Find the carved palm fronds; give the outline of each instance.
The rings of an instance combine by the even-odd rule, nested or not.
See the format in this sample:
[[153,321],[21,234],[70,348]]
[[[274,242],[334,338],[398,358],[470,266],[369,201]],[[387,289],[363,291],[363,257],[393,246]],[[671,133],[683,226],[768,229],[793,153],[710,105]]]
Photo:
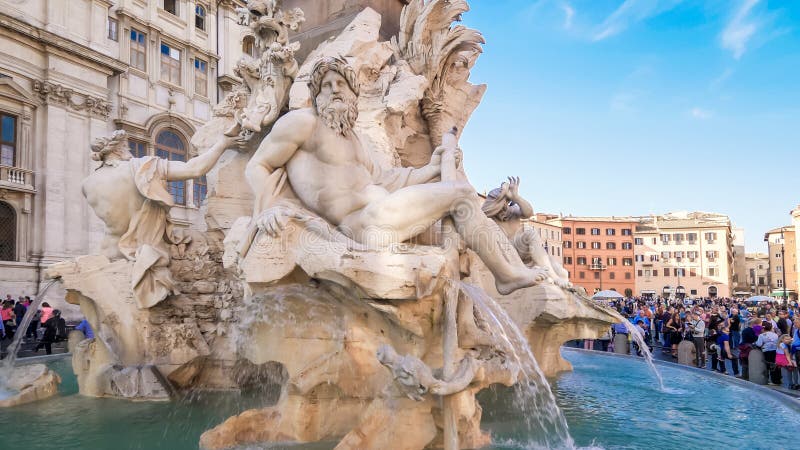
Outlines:
[[460,25],[452,27],[453,22],[461,21],[461,14],[469,10],[466,0],[412,0],[402,11],[400,22],[400,30],[396,43],[400,56],[408,62],[415,73],[423,75],[432,80],[445,69],[445,62],[452,54],[463,51],[481,52],[484,40],[480,32]]
[[474,60],[474,54],[482,52],[482,44],[486,43],[480,32],[461,25],[452,26],[461,19],[461,14],[469,10],[466,0],[412,0],[402,11],[400,22],[400,30],[397,38],[392,40],[398,59],[405,59],[415,74],[425,76],[429,83],[422,106],[423,114],[428,121],[433,135],[439,135],[440,119],[443,108],[443,92],[451,69],[455,67],[469,67]]

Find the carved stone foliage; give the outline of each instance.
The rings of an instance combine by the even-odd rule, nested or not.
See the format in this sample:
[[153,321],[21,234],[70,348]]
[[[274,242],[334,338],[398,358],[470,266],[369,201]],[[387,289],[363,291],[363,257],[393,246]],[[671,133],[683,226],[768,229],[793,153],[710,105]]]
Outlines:
[[50,103],[55,104],[65,105],[77,111],[85,111],[91,114],[107,118],[110,114],[113,108],[110,102],[104,99],[76,92],[72,89],[47,81],[42,81],[34,80],[33,87],[33,91],[37,93],[42,101],[46,104]]
[[305,20],[303,12],[298,7],[288,11],[281,10],[279,0],[254,0],[249,2],[247,8],[237,8],[240,18],[240,24],[247,25],[256,44],[257,54],[255,58],[245,55],[236,65],[234,73],[243,79],[243,85],[237,87],[215,108],[214,113],[216,117],[235,117],[236,124],[225,133],[229,136],[238,135],[243,138],[248,139],[270,125],[276,120],[288,101],[289,89],[297,74],[298,64],[293,55],[299,49],[300,43],[288,43],[288,35],[290,31],[298,31],[300,26]]

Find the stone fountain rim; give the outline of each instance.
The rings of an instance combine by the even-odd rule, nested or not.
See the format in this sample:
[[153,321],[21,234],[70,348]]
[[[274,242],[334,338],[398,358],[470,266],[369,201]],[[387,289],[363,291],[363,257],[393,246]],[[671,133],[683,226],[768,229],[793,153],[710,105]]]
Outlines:
[[[784,393],[738,378],[721,374],[708,370],[667,361],[653,359],[654,364],[694,372],[741,386],[748,389],[753,389],[775,399],[796,411],[800,413],[800,398],[796,398]],[[582,349],[562,346],[561,350],[572,352],[592,354],[609,357],[634,359],[638,360],[642,357],[605,352],[594,350]]]
[[49,362],[72,357],[72,352],[62,353],[49,355],[45,355],[25,357],[17,360],[14,367],[18,367],[27,365],[38,364],[45,364],[49,363]]

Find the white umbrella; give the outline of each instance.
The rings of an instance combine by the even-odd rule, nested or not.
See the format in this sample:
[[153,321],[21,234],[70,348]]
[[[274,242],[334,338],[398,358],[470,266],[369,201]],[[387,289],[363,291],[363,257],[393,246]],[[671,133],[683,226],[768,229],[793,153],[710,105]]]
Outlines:
[[775,299],[771,297],[761,295],[759,296],[752,296],[746,299],[747,302],[756,302],[754,303],[762,302],[775,301]]
[[623,295],[622,295],[615,291],[611,290],[605,290],[597,293],[592,296],[592,299],[620,299],[624,298]]

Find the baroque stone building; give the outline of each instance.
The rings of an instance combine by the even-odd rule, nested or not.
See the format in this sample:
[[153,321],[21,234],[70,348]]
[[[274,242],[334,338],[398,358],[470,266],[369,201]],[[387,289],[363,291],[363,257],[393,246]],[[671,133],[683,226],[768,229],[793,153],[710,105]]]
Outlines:
[[[90,158],[90,141],[123,128],[131,135],[131,152],[184,160],[195,154],[189,142],[196,128],[211,116],[211,110],[223,94],[216,80],[237,82],[232,69],[242,53],[245,28],[239,25],[235,7],[245,6],[242,1],[223,0],[0,0],[0,113],[2,117],[2,157],[0,173],[0,292],[15,295],[35,295],[39,292],[42,269],[53,262],[96,251],[103,227],[82,198],[81,183],[95,165]],[[170,184],[169,188],[178,205],[170,212],[175,223],[186,226],[193,222],[206,194],[205,179]],[[52,291],[47,297],[56,301],[64,294]]]
[[569,281],[578,286],[584,287],[589,294],[602,290],[614,290],[623,295],[634,293],[635,284],[633,238],[633,232],[639,221],[635,218],[625,217],[586,217],[558,216],[547,221],[548,224],[561,228],[563,263],[564,267],[569,273]]
[[797,264],[797,248],[795,226],[785,226],[773,229],[765,233],[764,240],[767,244],[769,256],[769,268],[768,281],[770,288],[768,295],[779,298],[796,299],[798,293],[796,289],[798,281]]
[[762,253],[748,253],[746,256],[746,264],[747,282],[749,286],[749,291],[751,295],[767,295],[771,292],[768,281],[769,267],[769,255]]
[[730,219],[725,215],[700,212],[678,212],[664,215],[643,218],[635,232],[636,288],[637,295],[659,295],[663,297],[730,297],[733,293],[734,257],[733,252],[733,233]]
[[[792,222],[795,233],[795,254],[796,258],[794,262],[796,268],[800,269],[800,240],[797,239],[797,236],[800,236],[800,205],[799,205],[791,211],[792,218]],[[796,292],[800,293],[800,273],[798,273],[797,280],[797,285],[795,286]]]

